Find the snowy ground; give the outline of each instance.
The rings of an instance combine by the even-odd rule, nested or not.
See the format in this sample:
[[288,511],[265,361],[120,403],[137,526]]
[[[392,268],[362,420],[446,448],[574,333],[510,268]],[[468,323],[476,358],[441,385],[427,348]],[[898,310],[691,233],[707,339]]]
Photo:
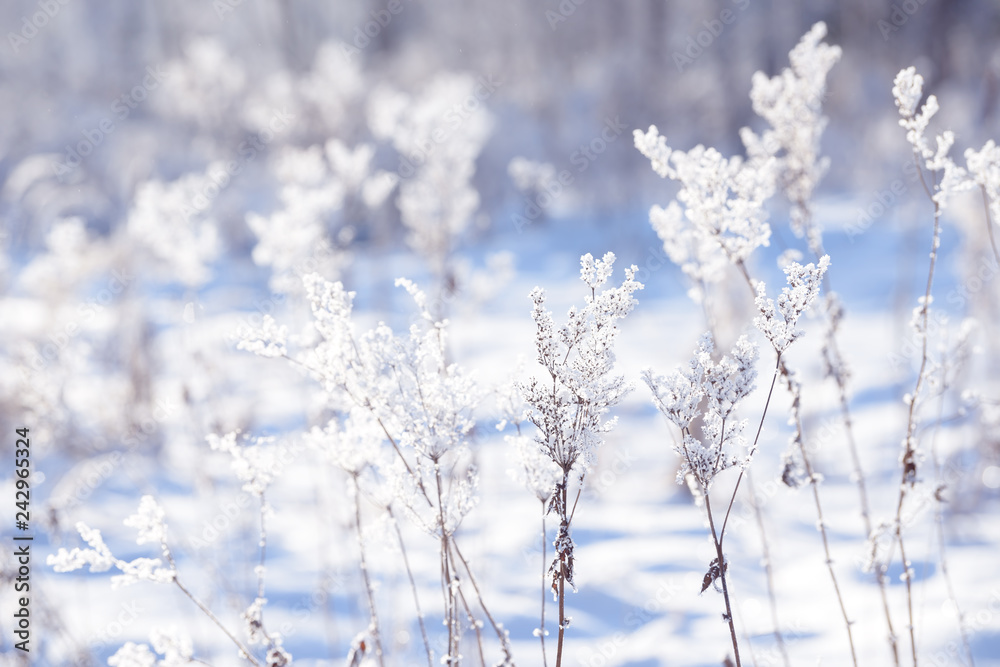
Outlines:
[[[703,511],[674,479],[678,460],[670,448],[671,428],[653,407],[646,386],[640,382],[617,411],[619,421],[590,476],[575,525],[578,593],[570,595],[566,661],[572,665],[719,665],[731,650],[718,592],[698,592],[713,551]],[[226,459],[208,455],[201,426],[168,420],[170,437],[157,457],[131,454],[116,473],[98,483],[87,501],[66,511],[66,529],[77,520],[100,529],[119,558],[157,555],[151,545],[135,546],[133,529],[121,525],[144,493],[154,494],[165,509],[181,574],[188,587],[233,628],[255,590],[257,508],[228,476]],[[353,636],[367,624],[355,546],[348,531],[352,513],[343,475],[302,453],[271,489],[267,563],[268,625],[282,633],[297,665],[342,664]],[[527,293],[536,283],[548,288],[556,315],[581,298],[577,259],[581,253],[615,251],[620,267],[657,256],[657,241],[640,215],[604,228],[561,221],[524,233],[500,232],[487,247],[514,252],[518,274],[500,296],[475,311],[459,311],[453,318],[453,354],[487,389],[507,379],[521,356],[531,370],[533,333]],[[880,231],[853,245],[836,229],[828,234],[833,279],[848,312],[841,343],[854,373],[852,409],[875,522],[891,519],[898,487],[898,455],[906,417],[901,397],[912,375],[890,364],[900,333],[884,266],[870,260],[871,244],[892,245],[894,234]],[[794,665],[849,665],[846,635],[826,569],[810,489],[791,490],[780,484],[781,455],[788,438],[788,395],[778,388],[764,427],[762,447],[751,469],[770,549],[781,630]],[[232,279],[203,290],[194,303],[196,318],[162,311],[155,345],[163,357],[178,359],[155,384],[164,401],[178,401],[180,384],[229,387],[241,400],[219,393],[210,398],[223,412],[227,403],[251,406],[254,428],[279,435],[302,428],[311,407],[313,386],[283,363],[238,352],[228,338],[239,321],[232,304],[263,296],[258,287]],[[510,632],[518,665],[542,665],[538,641],[541,560],[539,503],[506,473],[517,464],[495,427],[497,417],[485,408],[480,416],[474,451],[481,473],[480,501],[458,535],[492,611]],[[175,626],[193,640],[197,657],[218,665],[238,662],[228,639],[174,588],[146,583],[111,591],[106,574],[56,574],[43,565],[45,553],[80,544],[68,529],[62,543],[47,538],[35,543],[34,577],[49,604],[60,612],[66,635],[103,661],[126,641],[145,642],[151,628]],[[820,379],[818,330],[811,322],[808,335],[791,360],[806,380],[805,424],[824,481],[820,487],[836,567],[862,665],[891,665],[884,618],[874,576],[861,570],[866,545],[834,388]],[[1000,665],[1000,532],[995,468],[986,470],[967,450],[971,431],[960,423],[935,430],[951,481],[943,507],[950,573],[963,611],[977,666]],[[622,373],[634,381],[647,365],[663,372],[685,361],[704,326],[674,267],[649,263],[635,313],[623,324],[618,356]],[[736,502],[726,550],[744,664],[783,665],[776,648],[761,557],[761,535],[744,492]],[[934,528],[934,501],[928,500],[906,531],[914,573],[916,631],[922,665],[964,665],[955,611],[946,590]],[[392,665],[418,665],[424,658],[405,575],[386,535],[372,530],[372,564]],[[436,545],[404,521],[409,552],[437,654],[443,649]],[[387,284],[396,274],[421,277],[412,257],[359,258],[353,272],[359,285]],[[890,606],[903,655],[908,654],[905,593],[897,555],[890,570]],[[58,469],[59,460],[46,459],[52,469],[39,468],[37,493],[52,498],[54,486],[87,471]],[[384,290],[361,292],[359,314],[366,322],[387,316],[372,304],[399,297]],[[763,406],[770,356],[762,354],[759,387],[742,413],[755,423]],[[717,483],[717,504],[723,504],[736,478],[731,470]],[[549,665],[554,660],[554,604],[547,599]],[[72,398],[97,410],[104,397],[92,392]],[[773,259],[760,260],[758,267],[773,278]],[[396,328],[407,322],[398,306],[391,311]],[[9,620],[13,601],[5,595],[2,616]],[[9,622],[4,622],[4,649],[9,650]],[[944,273],[942,289],[955,279]]]

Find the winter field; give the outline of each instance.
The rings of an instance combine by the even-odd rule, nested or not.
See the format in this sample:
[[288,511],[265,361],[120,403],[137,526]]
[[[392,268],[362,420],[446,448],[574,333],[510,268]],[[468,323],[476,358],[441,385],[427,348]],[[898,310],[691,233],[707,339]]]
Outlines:
[[995,278],[1000,271],[1000,55],[993,32],[1000,12],[988,3],[712,3],[395,0],[342,4],[235,0],[106,6],[94,0],[16,1],[0,9],[7,42],[0,46],[0,219],[0,412],[4,510],[0,536],[0,663],[5,665],[500,666],[1000,666],[1000,297]]

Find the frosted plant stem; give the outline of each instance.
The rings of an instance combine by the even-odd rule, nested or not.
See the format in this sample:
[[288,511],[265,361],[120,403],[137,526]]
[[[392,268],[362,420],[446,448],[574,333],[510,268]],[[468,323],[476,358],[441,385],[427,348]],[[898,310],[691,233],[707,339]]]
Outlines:
[[162,545],[164,555],[174,573],[173,582],[199,609],[235,643],[241,652],[251,664],[260,667],[260,663],[255,659],[247,647],[224,626],[208,607],[195,597],[190,592],[180,581],[176,574],[177,570],[176,563],[165,542]]
[[[565,554],[560,551],[559,556],[560,563],[558,574],[558,591],[559,619],[556,662],[556,667],[561,667],[564,642],[565,624],[565,589],[566,569]],[[564,526],[568,529],[566,515],[568,474],[564,470],[562,483],[555,491],[561,495],[561,530]]]
[[260,663],[255,659],[247,647],[227,629],[211,611],[201,601],[194,597],[182,583],[175,576],[174,581],[175,585],[217,626],[235,643],[243,656],[253,665],[260,667]]
[[[936,497],[935,520],[942,575],[946,584],[949,598],[955,609],[960,634],[969,667],[976,667],[967,633],[964,615],[960,606],[950,573],[947,559],[945,533],[942,506],[944,501]],[[944,485],[942,481],[941,468],[937,447],[937,435],[943,421],[943,417],[945,398],[945,392],[942,391],[936,428],[934,429],[931,439],[931,456],[938,481],[938,488],[942,489]]]
[[418,592],[416,586],[414,577],[410,566],[406,549],[401,530],[395,518],[390,505],[386,510],[394,526],[400,548],[403,561],[406,571],[415,605],[419,625],[428,661],[428,667],[434,667],[432,649],[431,649],[425,625],[424,615],[421,609]]
[[476,636],[478,653],[481,667],[485,667],[485,659],[483,651],[482,638],[482,634],[480,624],[475,618],[469,606],[461,587],[457,587],[457,599],[461,602],[462,606],[465,610],[467,619]]
[[[748,466],[746,470],[749,497],[756,521],[761,540],[770,607],[775,638],[782,656],[785,667],[791,667],[779,622],[777,610],[777,601],[774,586],[773,568],[769,551],[769,546],[761,509],[756,501],[756,497],[750,469]],[[778,368],[776,364],[767,399],[754,443],[755,449],[762,427],[763,423],[778,374]],[[709,321],[709,327],[715,339],[713,324],[709,310],[706,306],[705,313],[706,317]],[[727,510],[726,522],[736,494],[734,489],[733,497]],[[750,645],[751,659],[756,665],[756,659],[753,652],[752,645]],[[744,276],[749,279],[749,274],[744,271]],[[725,528],[724,521],[723,532]]]
[[494,618],[486,606],[477,582],[475,577],[467,561],[459,548],[457,540],[453,537],[450,542],[451,547],[462,564],[470,582],[480,607],[497,635],[506,658],[513,662],[509,640],[503,627]]
[[546,563],[547,541],[545,515],[545,500],[541,500],[542,515],[541,519],[542,529],[542,553],[541,600],[540,637],[543,662],[543,667],[547,667],[547,659],[545,645],[545,615],[546,591]]
[[257,570],[258,585],[257,594],[258,597],[263,597],[265,590],[265,582],[264,575],[265,571],[267,543],[266,522],[266,505],[263,492],[260,497],[260,536],[259,543],[260,551],[259,566]]
[[[762,429],[776,382],[781,364],[781,355],[778,353],[775,369],[773,373],[768,395],[762,413],[757,432],[750,450],[755,452]],[[733,507],[739,486],[745,471],[741,469],[732,495],[728,505],[719,538],[721,543],[724,539],[729,516]]]
[[940,224],[941,209],[926,182],[918,159],[918,172],[925,192],[932,200],[934,207],[933,232],[927,281],[920,314],[921,361],[914,390],[909,397],[908,413],[900,487],[895,517],[895,536],[900,548],[900,554],[903,566],[903,577],[906,586],[909,630],[913,663],[914,667],[918,665],[913,607],[912,583],[910,573],[910,562],[906,556],[903,538],[902,513],[903,504],[906,496],[907,485],[912,486],[916,481],[916,452],[915,448],[916,416],[916,406],[923,386],[929,358],[927,330],[929,319],[929,308],[941,231]]
[[449,538],[444,517],[442,483],[439,463],[433,460],[437,490],[438,506],[438,520],[441,533],[440,560],[445,609],[445,620],[448,630],[448,640],[449,652],[446,664],[458,664],[459,650],[459,641],[457,623],[457,611],[449,555]]
[[[828,373],[837,384],[840,407],[857,487],[866,539],[872,539],[873,530],[865,476],[861,463],[855,439],[847,389],[848,374],[842,370],[844,364],[837,340],[837,324],[834,313],[827,309],[825,315],[827,342],[826,350]],[[899,667],[898,639],[893,626],[888,599],[885,571],[878,562],[873,560],[873,570],[879,587],[883,610],[886,619],[889,642],[895,667]],[[810,241],[810,247],[818,262],[825,253],[820,238]],[[824,276],[824,288],[829,296],[831,292],[829,272]],[[808,211],[804,203],[799,202],[802,209]]]
[[997,263],[1000,264],[1000,253],[998,251],[994,236],[993,225],[989,205],[988,197],[985,186],[981,186],[986,216],[986,221],[988,234],[992,250]]
[[720,538],[716,531],[708,492],[703,489],[703,495],[713,540],[716,550],[717,558],[722,586],[726,610],[725,620],[727,620],[731,634],[731,638],[735,655],[736,667],[742,667],[740,657],[738,643],[729,596],[726,573],[727,571],[727,564],[724,557]]
[[792,411],[796,433],[795,439],[805,467],[808,483],[811,487],[817,514],[817,524],[821,534],[823,544],[826,563],[846,628],[853,664],[857,667],[857,660],[851,627],[852,623],[849,618],[834,568],[829,546],[829,541],[818,486],[818,482],[807,450],[805,446],[799,409],[800,403],[800,394],[797,383],[793,380],[786,366],[782,362],[781,372],[787,383],[789,391],[792,395],[793,399]]
[[[826,562],[846,627],[850,646],[853,664],[857,667],[857,661],[851,625],[832,563],[820,498],[811,463],[805,448],[801,421],[798,411],[800,400],[800,392],[797,387],[793,388],[791,376],[779,353],[778,357],[775,378],[779,370],[788,383],[788,388],[793,397],[793,411],[797,433],[796,441],[799,447],[812,489],[818,517],[818,521],[826,557]],[[741,261],[738,265],[742,272],[751,291],[755,293],[755,284]],[[734,501],[730,500],[730,509]],[[912,631],[912,614],[911,616],[911,633]],[[774,383],[772,379],[772,392]]]
[[[861,505],[863,522],[867,538],[871,540],[873,533],[865,478],[853,433],[853,424],[846,393],[846,384],[837,373],[837,382],[839,391],[842,416],[844,423]],[[892,621],[888,599],[885,571],[881,564],[873,559],[873,569],[880,591],[880,595],[888,631],[888,639],[896,667],[900,665],[899,659],[898,640]]]
[[366,553],[362,530],[360,503],[360,489],[357,478],[357,473],[351,475],[354,494],[355,526],[360,556],[360,566],[362,573],[369,607],[371,623],[371,632],[375,650],[376,658],[380,667],[384,667],[384,661],[380,633],[380,629],[373,588],[366,560]]
[[761,539],[762,550],[771,615],[774,628],[773,633],[784,663],[785,667],[791,667],[791,665],[780,626],[777,609],[777,603],[774,584],[773,568],[770,555],[770,551],[762,511],[756,499],[751,470],[747,469],[747,491],[755,517]]

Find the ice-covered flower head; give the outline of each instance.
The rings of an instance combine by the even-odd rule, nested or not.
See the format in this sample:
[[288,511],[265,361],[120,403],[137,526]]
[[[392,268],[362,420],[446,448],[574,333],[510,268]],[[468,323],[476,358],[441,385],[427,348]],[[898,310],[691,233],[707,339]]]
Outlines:
[[700,299],[700,286],[720,280],[725,265],[744,262],[756,248],[769,245],[770,229],[764,204],[775,190],[774,159],[747,161],[740,157],[725,158],[717,150],[699,145],[687,152],[671,149],[654,125],[646,132],[634,131],[635,147],[647,157],[658,174],[679,182],[681,187],[674,201],[666,209],[654,205],[650,212],[651,224],[663,242],[666,252],[694,283],[692,296]]
[[[713,362],[714,343],[711,334],[706,333],[701,338],[687,367],[677,369],[666,375],[658,375],[647,369],[643,373],[643,378],[652,391],[654,405],[681,430],[682,439],[673,446],[682,461],[677,480],[681,484],[687,474],[693,475],[702,490],[707,492],[717,474],[729,467],[748,464],[754,452],[750,451],[741,456],[732,452],[744,450],[746,444],[742,434],[746,420],[731,419],[739,404],[756,388],[758,347],[745,336],[740,337],[730,353],[717,362]],[[691,432],[692,421],[704,414],[701,439]]]
[[796,328],[799,317],[815,300],[819,294],[823,278],[830,263],[829,255],[824,255],[817,265],[811,263],[804,266],[796,262],[791,262],[784,270],[787,282],[778,298],[776,311],[774,301],[766,297],[766,285],[759,281],[756,286],[757,295],[756,304],[760,314],[754,320],[755,325],[771,343],[776,352],[780,355],[797,339],[805,333]]
[[551,376],[542,382],[534,379],[520,387],[528,408],[528,419],[538,427],[537,442],[544,452],[567,474],[576,466],[581,457],[584,468],[589,467],[596,449],[602,441],[601,435],[613,426],[614,421],[604,421],[604,415],[631,389],[622,376],[612,375],[615,362],[614,345],[618,333],[617,322],[628,314],[636,303],[633,293],[644,286],[633,279],[637,266],[626,270],[626,278],[620,287],[598,291],[610,278],[615,258],[614,253],[608,253],[601,259],[595,260],[590,253],[581,257],[581,280],[590,288],[583,309],[572,307],[563,326],[557,327],[551,313],[545,309],[545,292],[537,287],[529,294],[533,304],[532,317],[536,325],[536,346],[539,362]]

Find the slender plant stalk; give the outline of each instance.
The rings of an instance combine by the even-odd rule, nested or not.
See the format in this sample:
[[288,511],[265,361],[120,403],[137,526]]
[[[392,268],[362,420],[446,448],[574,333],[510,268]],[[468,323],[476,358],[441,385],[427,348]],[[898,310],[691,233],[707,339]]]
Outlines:
[[250,663],[256,667],[260,667],[260,663],[256,660],[248,648],[224,626],[211,610],[191,593],[180,581],[176,574],[177,570],[176,563],[165,542],[161,543],[163,553],[174,573],[173,583],[218,627],[222,630],[225,635],[230,638],[239,649],[241,653]]
[[929,309],[941,231],[940,221],[941,213],[940,204],[934,198],[931,187],[927,185],[920,163],[919,157],[915,154],[920,180],[925,192],[934,205],[933,232],[927,281],[920,314],[921,325],[918,332],[921,339],[921,360],[914,390],[909,397],[908,414],[899,493],[895,516],[895,538],[899,545],[904,573],[903,577],[906,587],[909,630],[912,658],[914,667],[918,667],[910,562],[906,555],[902,526],[902,510],[908,487],[912,488],[916,481],[916,408],[925,379],[929,359],[927,330],[929,321]]
[[[559,551],[558,592],[559,618],[557,644],[556,667],[561,667],[564,642],[565,626],[565,581],[567,573],[567,565],[564,552]],[[561,495],[561,518],[560,532],[568,529],[568,523],[566,516],[568,473],[564,470],[562,484],[556,488],[556,493]]]
[[255,659],[249,649],[225,627],[213,613],[199,600],[193,596],[190,592],[175,576],[174,581],[175,585],[217,626],[234,642],[242,654],[253,666],[260,667],[260,663]]
[[[773,632],[782,655],[785,667],[791,667],[778,619],[777,602],[774,586],[773,567],[770,557],[767,537],[761,509],[757,503],[750,468],[746,470],[751,505],[754,512],[761,541],[772,621],[774,628]],[[715,330],[714,319],[711,314],[711,309],[707,306],[708,294],[704,290],[702,302],[707,323],[714,340],[718,339]],[[772,380],[764,410],[754,443],[754,449],[759,438],[763,423],[777,376],[777,365],[772,376]],[[752,280],[743,265],[742,274],[752,288]],[[751,660],[756,665],[756,658],[750,645]],[[735,499],[736,489],[730,502],[730,510]],[[729,510],[727,509],[727,520]]]
[[[830,574],[847,631],[853,664],[857,667],[857,661],[851,625],[832,563],[820,498],[810,459],[804,445],[803,431],[798,410],[800,402],[800,393],[797,386],[793,386],[793,381],[787,366],[779,354],[777,364],[776,373],[780,370],[781,375],[786,378],[787,386],[793,398],[793,405],[792,410],[795,417],[797,436],[796,440],[802,457],[813,493],[814,501],[817,510],[818,520],[826,557],[826,563]],[[752,293],[756,296],[754,283],[743,263],[739,261],[738,265]]]
[[762,511],[756,500],[751,470],[747,469],[747,491],[761,538],[762,550],[772,623],[774,628],[773,633],[784,663],[785,667],[791,667],[791,665],[780,626],[777,609],[777,603],[774,583],[773,568],[771,560],[769,546]]
[[545,606],[547,594],[546,585],[546,559],[547,546],[546,525],[545,518],[546,514],[545,507],[545,501],[544,498],[541,502],[542,545],[541,602],[540,633],[539,632],[543,662],[543,667],[547,667],[547,658],[545,646]]
[[[778,375],[778,371],[781,364],[781,355],[778,353],[775,369],[773,373],[769,390],[758,428],[750,451],[756,451],[759,439]],[[745,471],[741,470],[728,505],[722,527],[720,533],[720,542],[724,540],[726,528],[731,511],[734,504],[737,492]]]
[[[729,501],[721,529],[717,533],[707,489],[702,488],[702,494],[704,499],[713,541],[716,548],[717,560],[726,608],[725,619],[729,625],[736,663],[736,667],[742,667],[740,658],[738,640],[735,628],[729,595],[726,574],[728,567],[723,551],[723,542],[725,535],[725,530],[736,496],[740,483],[743,478],[745,470],[741,470],[736,482],[733,493]],[[777,377],[778,368],[776,364],[765,405],[751,450],[755,452]],[[724,438],[725,429],[724,419],[720,431],[720,438]],[[721,456],[721,442],[719,455]],[[780,364],[780,355],[777,356]]]
[[[944,500],[935,494],[935,520],[941,569],[948,594],[956,612],[959,631],[969,667],[975,667],[975,663],[965,624],[965,618],[958,600],[951,576],[947,558],[945,534],[942,506]],[[945,396],[943,382],[937,425],[931,436],[931,455],[938,484],[938,494],[943,489],[944,485],[942,481],[941,467],[937,447],[937,435],[943,422]],[[946,373],[946,369],[942,369],[942,374]]]
[[720,575],[726,610],[725,619],[729,625],[736,663],[736,667],[741,667],[741,663],[737,637],[731,607],[726,576],[727,566],[723,553],[721,540],[716,531],[708,492],[703,489],[703,496],[709,521],[712,536],[716,551]]
[[989,239],[994,256],[998,264],[1000,264],[1000,253],[997,248],[996,242],[994,236],[993,225],[989,205],[989,200],[985,186],[981,186],[981,190],[983,198],[986,217],[986,222]]
[[796,431],[796,441],[805,466],[808,482],[812,492],[817,514],[817,521],[823,544],[826,564],[830,575],[845,625],[849,642],[853,664],[857,667],[857,658],[850,621],[833,565],[833,561],[830,551],[825,519],[818,489],[818,483],[804,440],[800,412],[800,393],[797,382],[793,378],[784,363],[781,363],[781,372],[793,397],[792,410]]
[[476,636],[477,642],[476,644],[481,667],[485,667],[485,659],[483,649],[481,628],[479,623],[475,618],[469,606],[463,591],[459,586],[456,592],[457,599],[461,602],[462,606],[465,610],[467,619]]
[[[844,423],[861,505],[862,516],[867,539],[874,539],[873,529],[865,479],[853,432],[853,423],[849,407],[846,391],[846,385],[839,373],[835,375],[840,396],[841,412]],[[881,600],[888,631],[888,639],[893,657],[894,665],[899,666],[898,638],[893,626],[888,599],[886,569],[884,565],[873,557],[873,570],[879,587]],[[831,335],[831,345],[835,345],[833,339]],[[839,352],[834,352],[839,358]],[[873,556],[875,551],[873,546]]]
[[438,503],[438,520],[440,533],[440,554],[443,595],[445,607],[445,622],[448,629],[448,642],[449,650],[446,663],[457,665],[459,661],[459,649],[460,631],[458,624],[455,588],[450,560],[449,537],[444,518],[442,481],[438,462],[434,461],[435,478],[436,482]]
[[385,507],[388,515],[394,526],[397,537],[415,605],[419,625],[428,661],[428,667],[434,667],[433,660],[433,654],[425,627],[424,615],[421,608],[418,594],[412,570],[409,562],[407,553],[401,530],[395,519],[391,506]]
[[355,524],[356,534],[360,555],[360,566],[364,581],[371,619],[371,631],[376,657],[380,667],[384,667],[383,651],[380,634],[380,626],[378,618],[373,588],[368,569],[366,557],[366,552],[362,530],[360,503],[360,489],[357,478],[357,472],[350,476],[352,481],[354,494]]
[[[843,371],[843,360],[837,340],[837,315],[832,311],[828,300],[828,307],[825,311],[826,337],[827,343],[824,351],[827,367],[827,375],[833,378],[837,385],[839,402],[857,487],[866,539],[873,539],[873,528],[864,471],[862,467],[854,435],[847,388],[848,374]],[[899,667],[898,641],[892,621],[888,601],[887,584],[884,567],[873,558],[873,569],[879,589],[888,631],[888,637],[895,667]],[[817,261],[825,254],[821,234],[807,234],[808,244],[812,253]],[[792,203],[798,207],[804,217],[806,229],[812,229],[812,212],[809,202],[800,199]],[[833,293],[829,272],[823,276],[822,290],[829,296]]]
[[486,606],[476,579],[466,559],[460,550],[456,539],[452,538],[450,544],[459,562],[461,562],[471,584],[478,603],[484,614],[494,630],[500,642],[502,651],[507,659],[513,664],[513,660],[509,640],[503,628],[495,619]]

